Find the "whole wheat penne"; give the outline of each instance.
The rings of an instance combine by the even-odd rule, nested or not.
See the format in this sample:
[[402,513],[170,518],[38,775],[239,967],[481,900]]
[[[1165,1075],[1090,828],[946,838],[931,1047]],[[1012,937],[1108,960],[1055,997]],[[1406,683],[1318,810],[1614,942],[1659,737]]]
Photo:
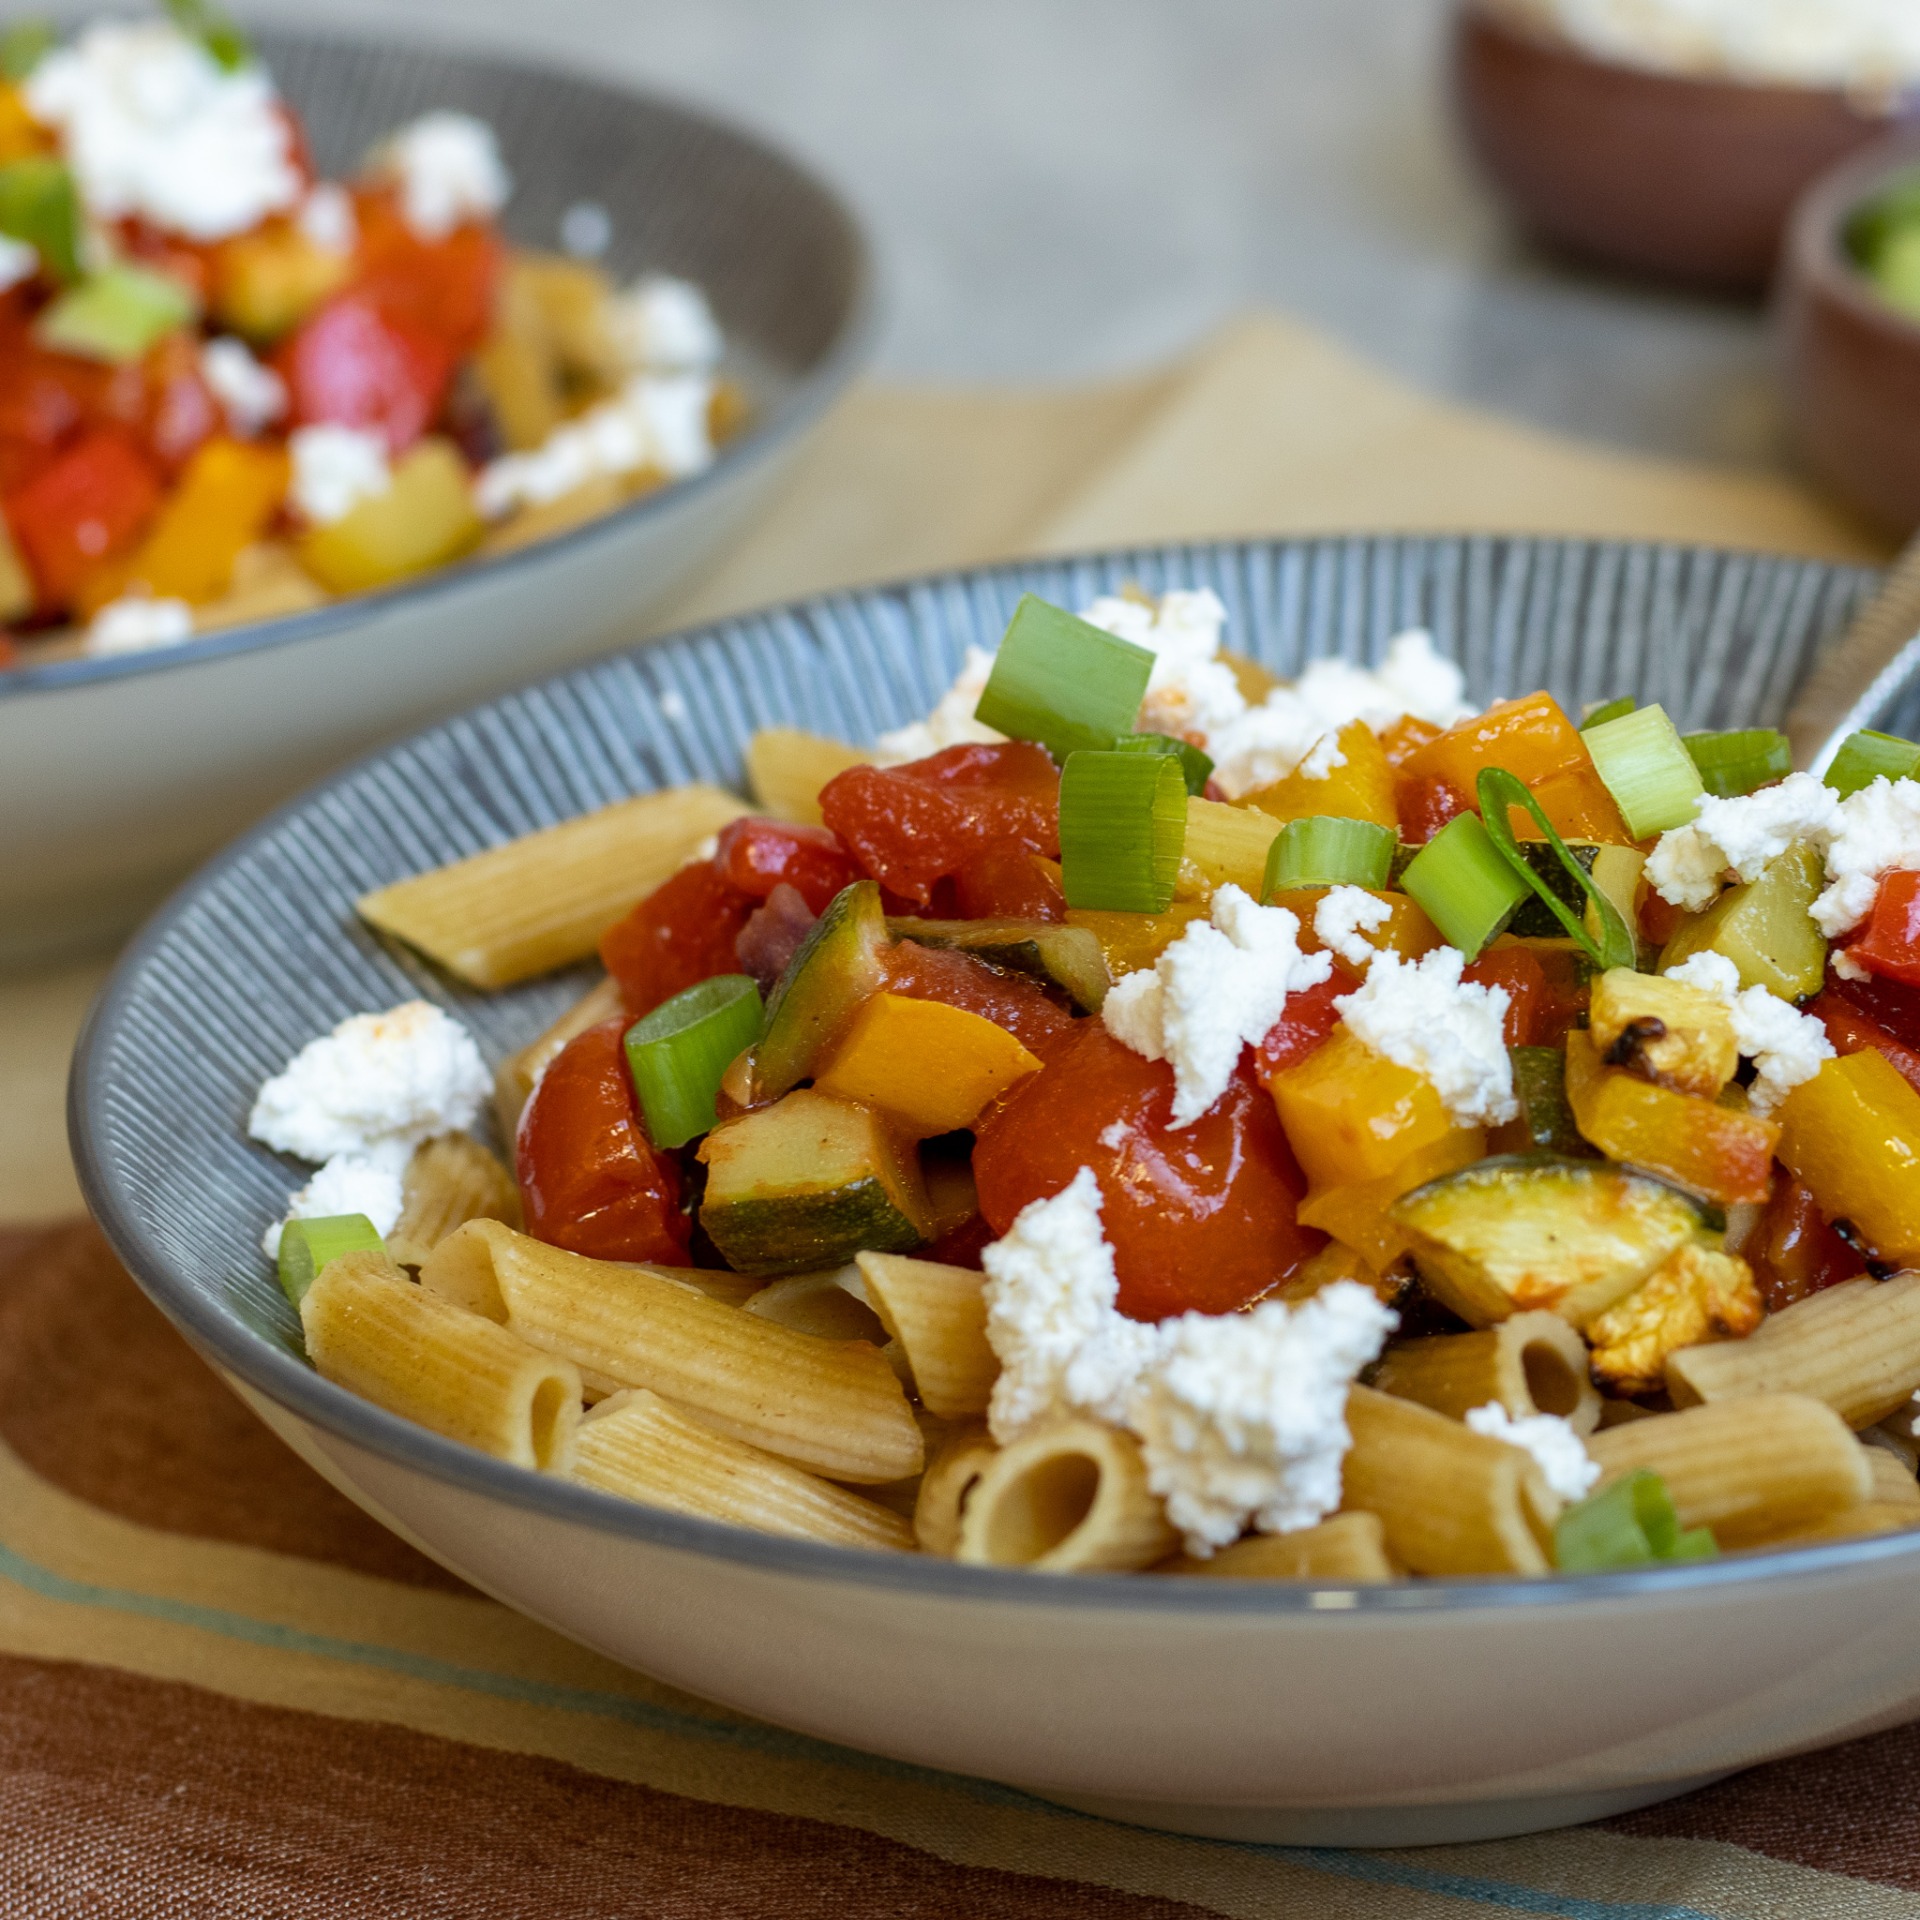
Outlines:
[[862,1252],[856,1261],[875,1311],[901,1347],[921,1401],[934,1413],[952,1419],[984,1413],[1000,1364],[987,1341],[983,1275],[976,1271],[894,1255]]
[[1269,849],[1284,823],[1254,808],[1238,807],[1194,797],[1188,800],[1183,862],[1191,863],[1204,878],[1209,888],[1232,883],[1256,898],[1261,898]]
[[1863,1440],[1885,1449],[1900,1459],[1910,1472],[1920,1473],[1920,1441],[1913,1432],[1914,1409],[1909,1405],[1860,1432]]
[[1383,1525],[1376,1515],[1356,1511],[1337,1514],[1316,1526],[1285,1534],[1250,1536],[1203,1560],[1183,1556],[1163,1566],[1164,1572],[1208,1577],[1260,1579],[1322,1579],[1358,1583],[1380,1583],[1398,1577],[1386,1549]]
[[600,1403],[582,1423],[576,1442],[572,1478],[628,1499],[775,1534],[850,1546],[909,1551],[914,1547],[912,1528],[903,1516],[762,1451],[716,1431],[647,1390],[627,1390]]
[[514,1141],[524,1107],[543,1070],[568,1043],[586,1030],[623,1012],[619,986],[610,978],[603,978],[537,1038],[502,1061],[495,1071],[494,1100],[502,1138],[510,1144]]
[[983,1424],[975,1422],[956,1426],[935,1449],[920,1483],[913,1516],[914,1533],[923,1551],[951,1558],[958,1546],[961,1521],[968,1497],[997,1449]]
[[1846,1509],[1804,1529],[1772,1537],[1759,1544],[1770,1549],[1912,1530],[1920,1524],[1920,1512],[1903,1502],[1887,1502],[1871,1499],[1858,1506]]
[[877,1484],[906,1478],[923,1467],[924,1447],[904,1393],[886,1358],[871,1343],[823,1340],[745,1313],[651,1270],[586,1259],[488,1221],[474,1221],[448,1238],[422,1268],[422,1283],[506,1324],[530,1344],[573,1360],[590,1387],[649,1387],[722,1432],[834,1479]]
[[868,1299],[858,1268],[848,1267],[790,1276],[762,1285],[743,1303],[746,1312],[815,1337],[840,1340],[865,1339],[879,1348],[892,1337]]
[[1343,1464],[1343,1510],[1377,1515],[1391,1557],[1415,1572],[1435,1575],[1550,1571],[1550,1524],[1557,1506],[1530,1457],[1519,1448],[1474,1432],[1459,1422],[1409,1400],[1357,1386],[1350,1391],[1345,1414],[1353,1442]]
[[748,784],[760,805],[775,817],[816,826],[823,820],[817,798],[822,787],[841,772],[871,762],[871,752],[798,729],[770,728],[760,730],[750,740],[744,754]]
[[1602,1488],[1639,1469],[1650,1468],[1665,1480],[1683,1527],[1707,1526],[1722,1547],[1738,1547],[1803,1531],[1868,1500],[1873,1480],[1865,1452],[1832,1408],[1803,1394],[1772,1393],[1727,1400],[1607,1429],[1588,1441],[1589,1452],[1602,1469]]
[[737,797],[709,785],[691,784],[629,799],[367,894],[356,905],[361,917],[378,930],[406,942],[473,987],[496,989],[590,957],[606,928],[674,872],[700,843],[749,809]]
[[1557,1314],[1539,1311],[1518,1314],[1485,1331],[1412,1339],[1389,1349],[1371,1379],[1375,1388],[1422,1404],[1459,1419],[1475,1407],[1497,1402],[1516,1420],[1545,1412],[1565,1417],[1577,1433],[1590,1434],[1599,1424],[1602,1402],[1589,1377],[1587,1348],[1577,1332]]
[[389,1254],[398,1263],[418,1267],[447,1235],[472,1218],[492,1218],[516,1227],[521,1223],[521,1203],[517,1184],[495,1155],[470,1135],[455,1132],[424,1142],[414,1153],[403,1178],[401,1216],[386,1241]]
[[581,1409],[581,1380],[572,1363],[535,1348],[510,1330],[413,1283],[380,1253],[354,1253],[336,1258],[317,1276],[301,1300],[301,1316],[309,1356],[320,1375],[409,1420],[518,1465],[549,1471],[563,1470],[570,1460]]
[[1863,1278],[1818,1292],[1768,1317],[1749,1338],[1681,1349],[1667,1359],[1667,1379],[1675,1405],[1688,1406],[1762,1394],[1807,1394],[1828,1404],[1852,1428],[1872,1425],[1902,1406],[1920,1386],[1920,1273],[1903,1273],[1881,1283]]
[[1880,1445],[1866,1445],[1864,1449],[1871,1484],[1868,1502],[1910,1508],[1920,1520],[1920,1482],[1913,1470],[1895,1453]]
[[1178,1541],[1159,1498],[1150,1490],[1139,1447],[1129,1434],[1093,1421],[1069,1421],[1028,1434],[992,1455],[968,1496],[960,1520],[957,1558],[975,1564],[1061,1572],[1138,1570],[1165,1558]]

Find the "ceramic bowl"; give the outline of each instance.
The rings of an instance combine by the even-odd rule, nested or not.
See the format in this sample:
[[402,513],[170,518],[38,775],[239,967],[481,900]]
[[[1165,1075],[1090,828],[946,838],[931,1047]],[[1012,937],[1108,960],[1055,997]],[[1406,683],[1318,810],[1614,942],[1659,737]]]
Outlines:
[[517,183],[505,227],[521,243],[554,247],[562,214],[578,201],[598,201],[613,217],[609,267],[619,276],[660,268],[704,284],[729,341],[727,372],[751,393],[754,419],[707,472],[546,543],[298,616],[214,634],[161,653],[47,664],[0,675],[0,963],[30,961],[103,941],[131,927],[194,862],[268,807],[353,752],[505,687],[638,637],[646,611],[717,549],[762,502],[863,353],[870,305],[866,248],[852,216],[826,187],[760,141],[673,104],[553,73],[411,47],[260,34],[261,51],[309,127],[321,168],[346,172],[380,133],[434,106],[471,110],[495,126]]
[[338,776],[257,829],[194,880],[142,934],[97,1007],[73,1070],[71,1129],[90,1204],[127,1265],[189,1340],[297,1451],[364,1508],[478,1587],[620,1661],[780,1725],[927,1766],[990,1777],[1085,1809],[1201,1834],[1274,1841],[1379,1845],[1485,1837],[1607,1815],[1764,1759],[1891,1724],[1920,1712],[1920,1535],[1596,1578],[1432,1581],[1381,1588],[1024,1574],[783,1541],[642,1507],[497,1463],[388,1415],[311,1373],[257,1237],[304,1175],[243,1137],[254,1090],[294,1049],[350,1012],[427,994],[469,1023],[492,1057],[521,1044],[583,988],[578,976],[475,997],[368,935],[350,911],[361,890],[664,781],[737,778],[749,731],[777,720],[860,739],[926,710],[972,642],[992,644],[1025,589],[1073,606],[1123,585],[1213,587],[1229,607],[1232,641],[1282,673],[1319,654],[1374,657],[1397,629],[1426,624],[1482,696],[1545,685],[1569,702],[1623,691],[1662,702],[1687,729],[1777,721],[1813,650],[1845,624],[1877,581],[1869,572],[1753,555],[1573,542],[1382,538],[1204,547],[1015,566],[835,597],[726,623],[570,673],[441,725]]
[[1885,131],[1913,100],[1865,103],[1833,88],[1754,84],[1673,74],[1610,62],[1529,25],[1512,0],[1462,0],[1454,17],[1453,90],[1468,146],[1525,227],[1548,244],[1600,264],[1703,290],[1755,294],[1770,283],[1790,208],[1819,174]]

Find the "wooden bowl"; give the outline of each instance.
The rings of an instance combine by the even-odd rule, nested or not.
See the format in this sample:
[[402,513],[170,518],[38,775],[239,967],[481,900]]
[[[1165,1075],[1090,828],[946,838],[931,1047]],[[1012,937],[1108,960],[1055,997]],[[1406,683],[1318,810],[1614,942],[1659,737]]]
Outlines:
[[1801,456],[1818,477],[1873,522],[1901,538],[1920,528],[1920,325],[1886,301],[1851,256],[1844,236],[1851,216],[1897,175],[1920,167],[1920,131],[1892,138],[1828,175],[1804,198],[1793,216],[1783,260],[1776,319],[1791,422]]
[[1462,0],[1455,17],[1452,78],[1469,148],[1525,226],[1542,241],[1595,262],[1703,290],[1752,295],[1768,287],[1793,202],[1815,179],[1920,106],[1911,93],[1878,110],[1835,88],[1759,84],[1679,75],[1610,62],[1528,26],[1484,0]]

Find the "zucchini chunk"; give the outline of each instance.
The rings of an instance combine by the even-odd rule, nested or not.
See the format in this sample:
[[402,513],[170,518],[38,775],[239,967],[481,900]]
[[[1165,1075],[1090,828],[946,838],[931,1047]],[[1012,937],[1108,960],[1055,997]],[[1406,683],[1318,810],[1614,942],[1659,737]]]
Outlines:
[[789,963],[768,1002],[764,1032],[755,1052],[754,1085],[759,1098],[776,1100],[810,1077],[862,1004],[886,984],[884,955],[889,943],[878,884],[865,879],[847,886],[831,901]]
[[1662,1182],[1605,1161],[1526,1154],[1485,1160],[1417,1188],[1394,1203],[1389,1214],[1407,1236],[1423,1281],[1436,1297],[1475,1326],[1491,1325],[1521,1310],[1554,1310],[1578,1329],[1625,1297],[1678,1249],[1707,1232],[1714,1223],[1700,1201]]
[[1066,993],[1076,1006],[1087,1012],[1098,1012],[1112,982],[1098,937],[1088,928],[1030,920],[1002,919],[959,921],[893,918],[885,923],[890,934],[931,947],[959,950],[1006,969],[1027,974]]
[[1549,1153],[1568,1158],[1592,1157],[1594,1151],[1579,1133],[1566,1086],[1566,1054],[1560,1047],[1510,1047],[1514,1093],[1519,1110],[1515,1119],[1495,1129],[1488,1139],[1493,1152],[1503,1154]]
[[698,1151],[708,1175],[699,1215],[701,1224],[731,1268],[746,1273],[781,1274],[841,1266],[860,1251],[909,1252],[930,1237],[931,1211],[915,1150],[873,1109],[800,1088],[776,1103],[723,1122],[707,1134]]
[[1709,908],[1680,925],[1662,952],[1657,967],[1663,975],[1700,951],[1715,950],[1735,963],[1743,986],[1761,985],[1785,1000],[1801,1000],[1819,992],[1824,981],[1829,945],[1810,916],[1813,903],[1825,886],[1824,859],[1816,848],[1803,841],[1791,845],[1752,881],[1733,885]]
[[[1588,905],[1585,892],[1561,862],[1550,843],[1543,840],[1517,841],[1518,849],[1537,880],[1542,882],[1578,920],[1584,916]],[[1538,895],[1530,895],[1517,909],[1506,931],[1516,937],[1557,937],[1565,930]],[[1596,842],[1567,842],[1567,850],[1582,870],[1592,877],[1602,847]]]

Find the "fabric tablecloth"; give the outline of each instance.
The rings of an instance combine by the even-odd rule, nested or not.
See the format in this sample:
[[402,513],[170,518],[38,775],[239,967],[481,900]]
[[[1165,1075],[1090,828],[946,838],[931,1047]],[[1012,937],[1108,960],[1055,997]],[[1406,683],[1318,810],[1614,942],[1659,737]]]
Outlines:
[[[1259,1848],[1188,1840],[1107,1824],[998,1788],[860,1755],[754,1723],[618,1668],[480,1597],[361,1515],[260,1426],[166,1327],[82,1219],[61,1123],[65,1058],[105,962],[0,982],[0,1912],[7,1920],[544,1916],[883,1917],[1273,1915],[1405,1920],[1488,1912],[1598,1920],[1832,1920],[1920,1914],[1920,1731],[1905,1729],[1747,1774],[1684,1800],[1604,1825],[1505,1842],[1389,1853]],[[1163,376],[1043,395],[862,389],[827,426],[778,507],[716,571],[658,619],[658,630],[825,587],[1033,551],[1261,532],[1504,530],[1715,541],[1859,561],[1887,557],[1871,539],[1784,477],[1666,463],[1557,440],[1409,392],[1291,321],[1250,319]]]

